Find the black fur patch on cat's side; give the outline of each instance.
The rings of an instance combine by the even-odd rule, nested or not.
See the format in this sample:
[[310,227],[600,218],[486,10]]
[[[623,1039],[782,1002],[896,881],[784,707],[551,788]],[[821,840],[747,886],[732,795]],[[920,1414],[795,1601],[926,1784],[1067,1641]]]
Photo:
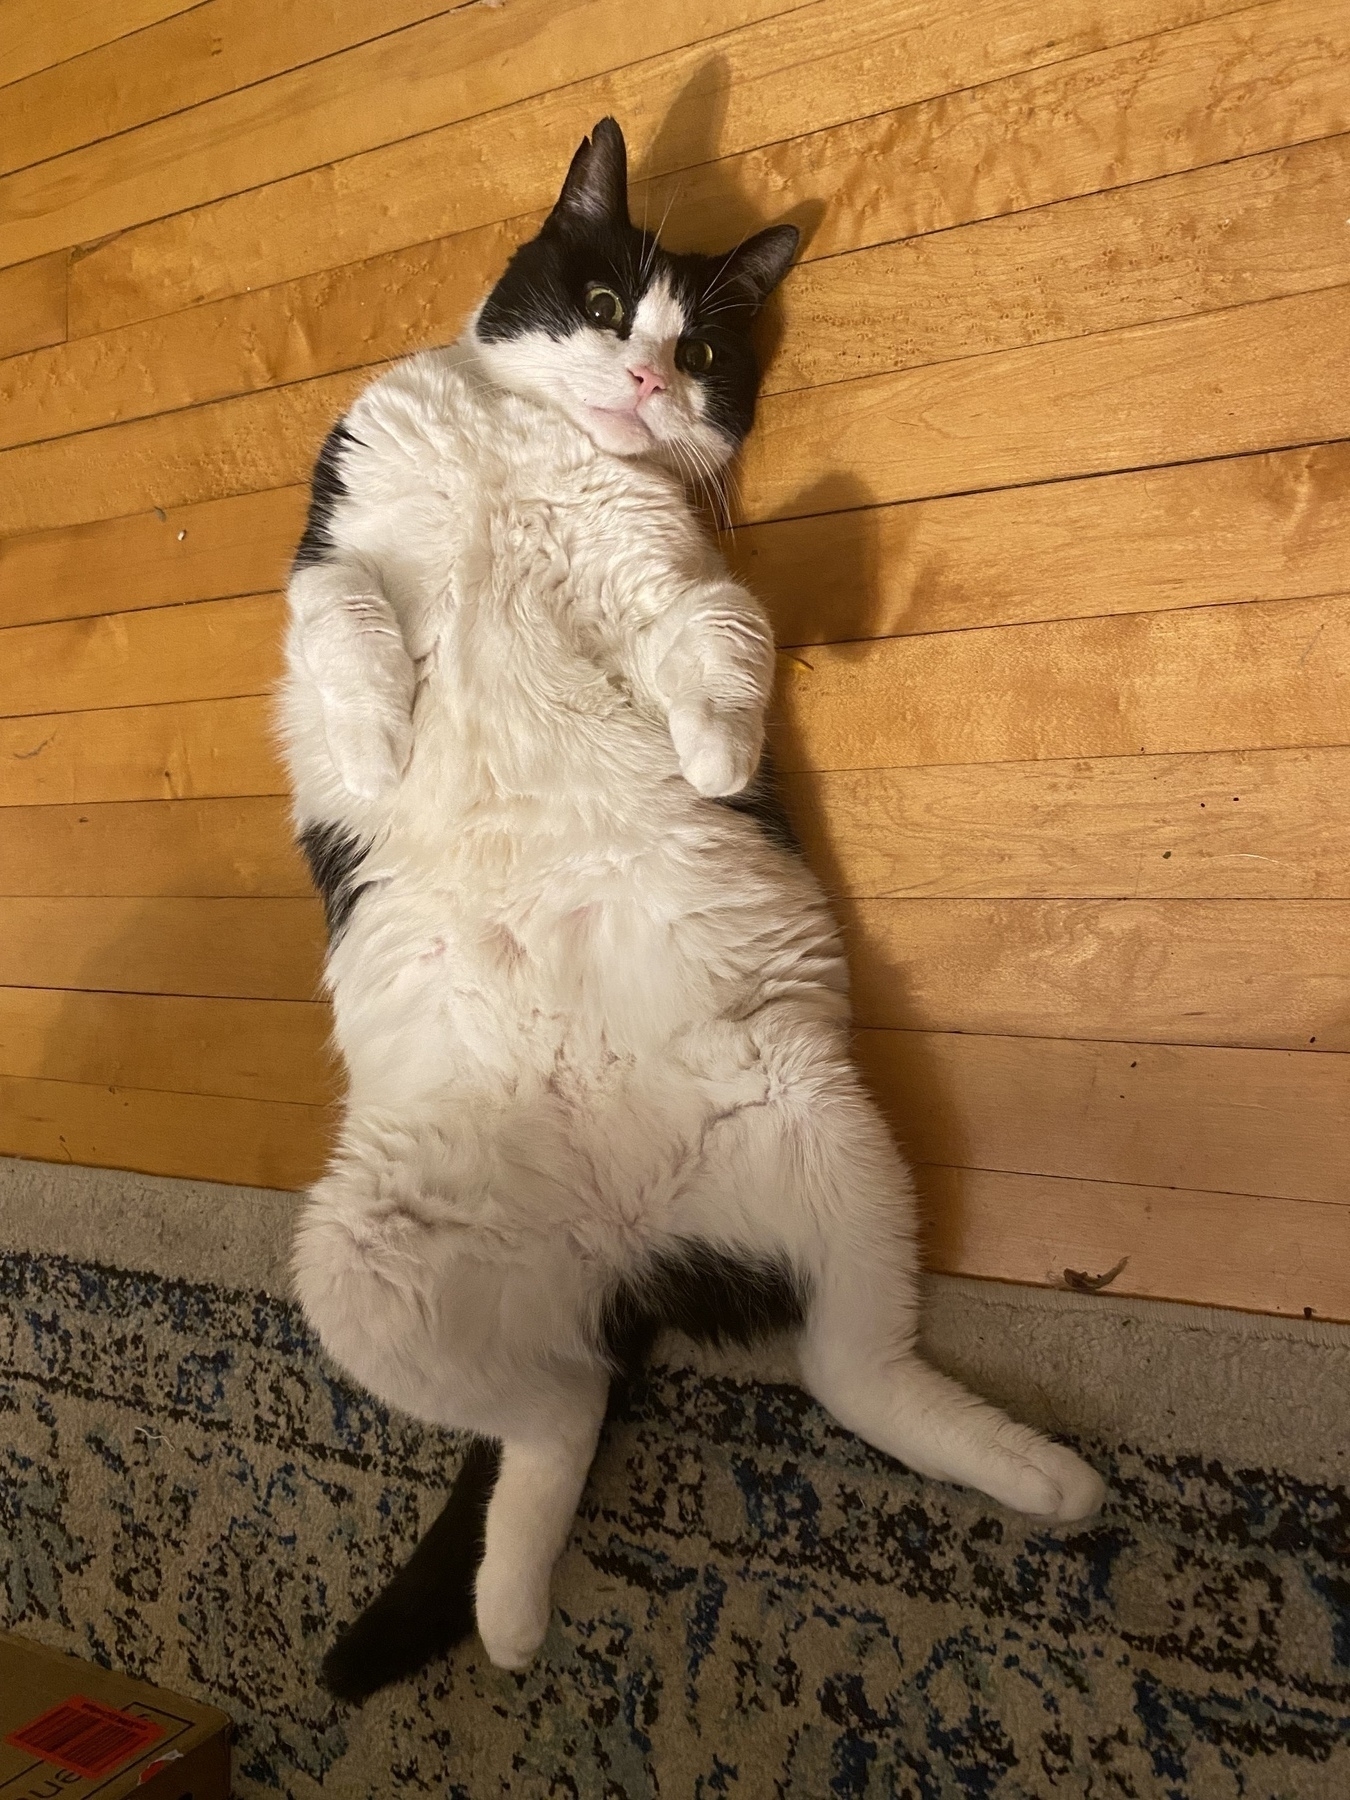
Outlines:
[[798,855],[802,855],[802,847],[783,803],[771,754],[766,747],[754,776],[744,789],[735,794],[719,797],[717,803],[752,818],[765,836],[778,847]]
[[313,883],[323,902],[329,941],[334,943],[344,928],[359,897],[371,884],[356,882],[355,875],[369,848],[343,827],[334,823],[308,825],[300,834],[298,841],[307,862]]
[[330,532],[332,516],[338,502],[346,497],[347,491],[341,468],[340,456],[347,445],[358,443],[346,426],[340,422],[330,430],[320,450],[311,478],[311,494],[306,526],[294,557],[293,568],[299,569],[322,563],[335,547]]
[[433,1658],[443,1654],[474,1631],[474,1581],[484,1553],[486,1511],[501,1464],[497,1444],[478,1438],[472,1440],[445,1507],[398,1574],[340,1636],[324,1658],[321,1679],[338,1698],[358,1704],[389,1683],[411,1676]]
[[640,1272],[621,1278],[604,1303],[600,1324],[601,1346],[607,1361],[622,1379],[631,1379],[645,1361],[660,1330],[675,1328],[697,1342],[719,1346],[727,1342],[748,1348],[766,1338],[794,1329],[804,1323],[809,1295],[806,1281],[784,1257],[758,1258],[738,1255],[697,1240],[684,1240],[678,1248],[655,1256]]

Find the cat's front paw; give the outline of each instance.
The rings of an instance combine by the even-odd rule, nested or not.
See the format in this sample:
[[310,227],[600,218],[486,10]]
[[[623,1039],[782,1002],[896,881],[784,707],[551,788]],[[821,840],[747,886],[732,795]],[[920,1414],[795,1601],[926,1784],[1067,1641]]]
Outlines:
[[395,707],[363,706],[338,706],[331,703],[325,708],[325,731],[329,749],[345,788],[359,799],[374,800],[398,786],[412,752],[413,732],[411,717]]
[[721,711],[704,698],[674,704],[669,713],[669,728],[684,777],[699,794],[715,798],[738,793],[746,786],[758,765],[763,741],[763,725],[760,713]]

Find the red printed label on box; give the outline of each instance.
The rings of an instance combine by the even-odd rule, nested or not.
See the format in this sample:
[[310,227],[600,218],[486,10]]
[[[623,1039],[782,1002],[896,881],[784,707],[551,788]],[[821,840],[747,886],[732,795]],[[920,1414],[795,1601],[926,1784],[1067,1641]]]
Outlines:
[[5,1738],[5,1743],[88,1779],[110,1774],[132,1760],[165,1734],[162,1726],[76,1694]]

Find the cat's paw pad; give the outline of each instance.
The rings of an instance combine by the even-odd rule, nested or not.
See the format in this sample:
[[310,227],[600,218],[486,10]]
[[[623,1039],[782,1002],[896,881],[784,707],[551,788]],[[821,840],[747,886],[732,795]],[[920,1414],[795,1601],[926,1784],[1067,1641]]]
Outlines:
[[745,787],[758,765],[763,739],[762,723],[758,715],[717,711],[705,699],[673,706],[669,716],[670,732],[685,780],[701,795],[714,798],[738,793]]
[[491,1662],[497,1667],[510,1670],[524,1669],[534,1659],[547,1635],[552,1602],[546,1585],[541,1593],[530,1589],[508,1571],[504,1578],[495,1577],[486,1562],[480,1570],[476,1591],[476,1616],[480,1638]]

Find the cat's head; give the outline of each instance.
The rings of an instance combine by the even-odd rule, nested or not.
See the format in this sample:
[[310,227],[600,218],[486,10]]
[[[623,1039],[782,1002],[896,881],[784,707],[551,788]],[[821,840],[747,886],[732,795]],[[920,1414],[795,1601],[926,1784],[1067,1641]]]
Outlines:
[[476,317],[473,332],[488,373],[501,385],[560,410],[603,449],[626,456],[653,455],[691,475],[726,462],[750,430],[760,375],[749,333],[754,316],[790,266],[800,235],[792,225],[771,226],[724,255],[672,254],[628,218],[626,147],[619,126],[606,117],[578,147],[557,203],[537,236],[518,250]]

